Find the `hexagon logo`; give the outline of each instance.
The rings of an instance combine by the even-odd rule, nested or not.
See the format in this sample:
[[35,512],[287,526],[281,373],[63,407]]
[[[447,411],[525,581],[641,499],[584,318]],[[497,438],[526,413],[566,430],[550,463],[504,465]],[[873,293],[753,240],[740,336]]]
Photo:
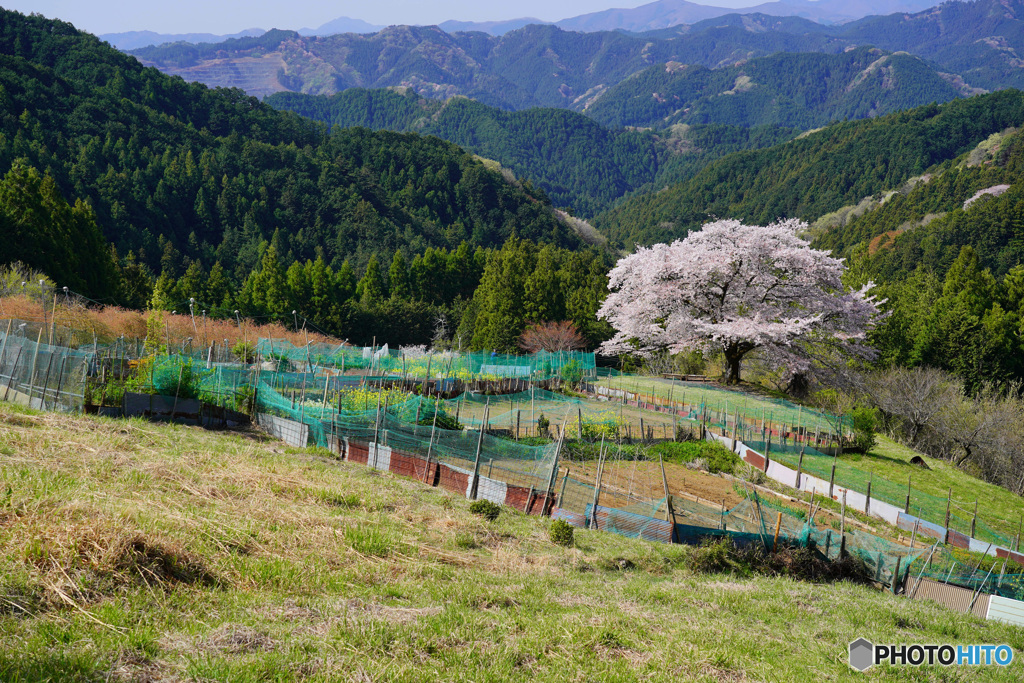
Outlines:
[[859,671],[865,671],[873,665],[873,653],[874,647],[872,643],[863,638],[859,638],[849,644],[849,663],[851,667]]

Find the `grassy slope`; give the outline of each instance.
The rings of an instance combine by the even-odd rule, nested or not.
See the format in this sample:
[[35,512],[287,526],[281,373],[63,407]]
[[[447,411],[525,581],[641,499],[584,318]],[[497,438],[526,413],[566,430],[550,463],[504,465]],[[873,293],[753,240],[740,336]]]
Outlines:
[[[880,435],[878,443],[868,456],[857,461],[857,456],[848,456],[855,466],[863,468],[869,464],[875,474],[894,482],[906,482],[908,475],[912,475],[912,488],[945,499],[951,487],[953,491],[953,503],[972,510],[974,500],[979,501],[979,517],[998,531],[1011,537],[1016,534],[1024,507],[1024,500],[1007,489],[975,479],[946,461],[930,458]],[[926,470],[910,464],[910,459],[918,455],[922,457],[930,469]],[[954,509],[953,513],[963,517],[970,514]]]
[[[318,452],[291,450],[253,434],[223,435],[190,428],[31,413],[0,405],[0,680],[133,680],[162,678],[232,680],[821,680],[861,679],[846,666],[846,645],[860,635],[878,642],[1005,642],[1024,649],[1024,629],[991,623],[853,585],[816,586],[784,579],[694,575],[682,566],[690,548],[653,545],[607,534],[577,531],[577,548],[564,550],[547,541],[546,522],[505,511],[493,525],[467,514],[465,500],[409,480],[330,460]],[[1023,666],[1017,663],[1010,671],[981,670],[981,678],[1019,679]],[[907,671],[904,679],[949,678],[942,671]]]
[[[982,481],[954,467],[950,463],[923,456],[931,470],[926,470],[910,464],[910,459],[919,453],[879,435],[878,444],[868,456],[844,455],[837,466],[837,480],[842,480],[844,471],[849,468],[873,472],[875,477],[885,479],[902,487],[906,486],[908,474],[912,475],[912,489],[944,499],[952,486],[954,504],[959,504],[961,508],[973,510],[974,501],[979,500],[979,518],[997,531],[1012,538],[1017,532],[1024,506],[1024,500],[1006,489]],[[686,402],[698,402],[702,396],[710,408],[721,410],[727,406],[730,412],[736,410],[759,419],[762,411],[773,413],[776,421],[800,422],[812,430],[819,424],[825,429],[827,424],[823,419],[817,423],[817,414],[809,409],[799,410],[781,406],[772,399],[711,385],[676,382],[672,397],[678,402],[683,389]],[[644,394],[667,399],[671,382],[646,376],[602,379],[599,384],[633,391],[637,389]],[[963,518],[970,514],[954,509],[953,513]],[[912,499],[911,513],[916,510]]]

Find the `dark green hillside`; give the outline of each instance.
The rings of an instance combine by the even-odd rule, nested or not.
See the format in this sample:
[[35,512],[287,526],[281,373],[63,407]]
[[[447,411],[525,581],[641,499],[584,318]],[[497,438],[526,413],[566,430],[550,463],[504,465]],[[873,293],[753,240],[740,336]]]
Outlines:
[[676,123],[713,123],[742,126],[779,125],[804,129],[824,125],[835,120],[873,117],[934,102],[945,102],[958,96],[957,89],[919,59],[905,54],[890,54],[866,47],[835,55],[815,53],[779,54],[752,60],[743,65],[713,70],[697,65],[687,66],[680,64],[656,65],[622,82],[597,99],[587,110],[587,115],[608,126],[630,125],[664,127]]
[[[541,194],[528,194],[453,145],[432,137],[351,129],[328,134],[323,126],[262,104],[238,91],[211,90],[151,70],[68,24],[2,10],[0,22],[0,169],[7,170],[18,160],[53,177],[62,196],[73,204],[77,198],[90,203],[98,226],[123,258],[129,254],[153,271],[178,275],[193,261],[220,265],[240,281],[257,266],[265,245],[277,231],[279,253],[292,259],[315,259],[319,252],[338,268],[347,257],[359,266],[374,252],[421,251],[428,246],[455,248],[463,241],[482,246],[499,246],[511,235],[567,246],[580,244],[574,234],[557,222]],[[97,284],[86,291],[94,295],[115,298],[110,287]]]
[[[903,280],[919,263],[943,277],[964,245],[974,249],[984,267],[989,267],[996,276],[1003,276],[1013,267],[1024,262],[1024,220],[1020,181],[1024,179],[1024,134],[1012,130],[994,135],[980,147],[934,170],[927,178],[892,194],[878,207],[824,232],[817,239],[818,244],[837,253],[858,258],[864,272],[888,280]],[[1010,186],[999,194],[984,194],[970,201],[980,191],[1003,185]]]
[[341,126],[363,125],[376,129],[413,130],[441,137],[487,158],[494,159],[544,190],[557,206],[569,207],[576,213],[589,216],[610,205],[612,201],[653,181],[665,156],[652,135],[636,132],[608,130],[588,118],[570,111],[553,109],[532,109],[520,112],[506,112],[463,98],[456,98],[443,102],[385,90],[369,91],[352,89],[329,98],[280,92],[267,100],[270,105]]
[[496,160],[544,191],[556,206],[567,207],[580,216],[593,215],[624,195],[693,175],[706,162],[735,150],[766,146],[793,136],[795,131],[770,128],[755,130],[723,126],[686,127],[673,131],[659,132],[606,129],[586,116],[565,110],[539,108],[509,113],[462,97],[443,101],[425,99],[407,91],[350,89],[330,97],[281,92],[266,99],[269,105],[342,127],[355,126],[432,134],[454,143],[481,156]]
[[940,106],[932,105],[871,120],[838,123],[804,137],[771,148],[733,154],[709,165],[695,177],[657,194],[634,198],[595,218],[595,224],[611,238],[626,243],[648,243],[675,239],[713,216],[732,217],[761,224],[783,216],[812,220],[866,197],[901,185],[904,181],[965,152],[995,132],[1024,123],[1024,92],[1008,91],[952,101]]

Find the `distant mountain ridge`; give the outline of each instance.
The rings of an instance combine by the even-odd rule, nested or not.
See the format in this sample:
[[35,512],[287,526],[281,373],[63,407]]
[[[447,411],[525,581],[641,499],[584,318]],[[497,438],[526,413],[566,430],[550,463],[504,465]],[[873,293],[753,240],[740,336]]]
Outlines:
[[[737,9],[688,2],[684,0],[659,0],[634,8],[612,8],[550,22],[531,17],[485,21],[447,20],[436,25],[448,33],[480,31],[497,37],[532,24],[555,25],[565,30],[581,32],[615,31],[644,32],[686,25],[731,14],[763,14],[798,17],[824,24],[845,23],[869,16],[922,11],[935,5],[935,0],[781,0]],[[205,33],[166,34],[150,31],[138,31],[101,34],[99,38],[124,51],[176,42],[205,43],[218,43],[231,38],[259,36],[265,33],[264,29],[252,28],[234,34],[220,35]],[[367,34],[381,31],[385,26],[342,15],[317,27],[296,29],[302,36],[329,36],[341,33]]]
[[150,31],[135,31],[103,34],[98,37],[119,50],[126,51],[147,47],[179,42],[194,43],[220,43],[233,38],[252,37],[260,36],[266,33],[265,29],[257,28],[250,28],[234,34],[220,35],[207,33],[163,34]]
[[539,106],[585,110],[627,78],[658,64],[677,63],[718,69],[780,52],[838,54],[858,46],[873,45],[891,52],[906,51],[930,62],[961,94],[1024,85],[1024,2],[1020,0],[979,0],[970,3],[950,2],[921,13],[871,17],[841,26],[826,26],[796,17],[776,17],[760,14],[731,14],[689,25],[640,34],[611,31],[591,33],[568,32],[552,25],[529,25],[497,37],[478,32],[447,33],[439,27],[392,26],[375,33],[309,37],[293,31],[273,31],[257,38],[245,38],[214,45],[171,45],[132,51],[144,64],[212,86],[239,87],[258,97],[284,91],[330,95],[348,88],[406,87],[423,96],[442,99],[460,94],[499,108],[515,110]]
[[932,7],[936,2],[931,0],[784,0],[759,4],[737,9],[732,9],[692,3],[685,0],[658,0],[632,9],[612,9],[586,14],[556,22],[561,29],[577,31],[625,30],[632,32],[643,32],[694,23],[730,14],[766,14],[779,17],[788,16],[800,17],[824,24],[840,24],[873,15],[885,15],[897,12],[917,12]]

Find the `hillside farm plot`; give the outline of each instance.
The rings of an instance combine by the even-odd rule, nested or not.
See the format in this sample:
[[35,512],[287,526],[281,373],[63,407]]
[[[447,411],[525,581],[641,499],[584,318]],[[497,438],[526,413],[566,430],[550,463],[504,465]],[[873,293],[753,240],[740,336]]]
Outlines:
[[542,416],[550,423],[546,434],[557,435],[557,428],[565,423],[568,437],[575,438],[579,435],[579,423],[582,415],[584,439],[600,441],[602,435],[609,439],[626,438],[637,439],[641,437],[641,422],[649,437],[655,439],[671,439],[674,435],[675,425],[685,421],[671,415],[642,409],[617,402],[574,397],[541,390],[507,395],[487,396],[468,394],[448,403],[448,410],[459,415],[462,423],[476,428],[483,422],[485,406],[489,406],[488,428],[514,431],[518,420],[521,436],[539,436],[538,421]]
[[738,412],[745,422],[751,423],[766,420],[776,429],[781,425],[792,427],[800,426],[812,433],[816,430],[828,431],[829,420],[819,412],[784,400],[752,395],[737,389],[730,389],[716,383],[688,382],[654,377],[623,375],[624,376],[602,378],[596,384],[600,387],[639,394],[642,401],[665,405],[670,401],[680,407],[696,407],[702,404],[712,411],[727,413],[731,418]]

